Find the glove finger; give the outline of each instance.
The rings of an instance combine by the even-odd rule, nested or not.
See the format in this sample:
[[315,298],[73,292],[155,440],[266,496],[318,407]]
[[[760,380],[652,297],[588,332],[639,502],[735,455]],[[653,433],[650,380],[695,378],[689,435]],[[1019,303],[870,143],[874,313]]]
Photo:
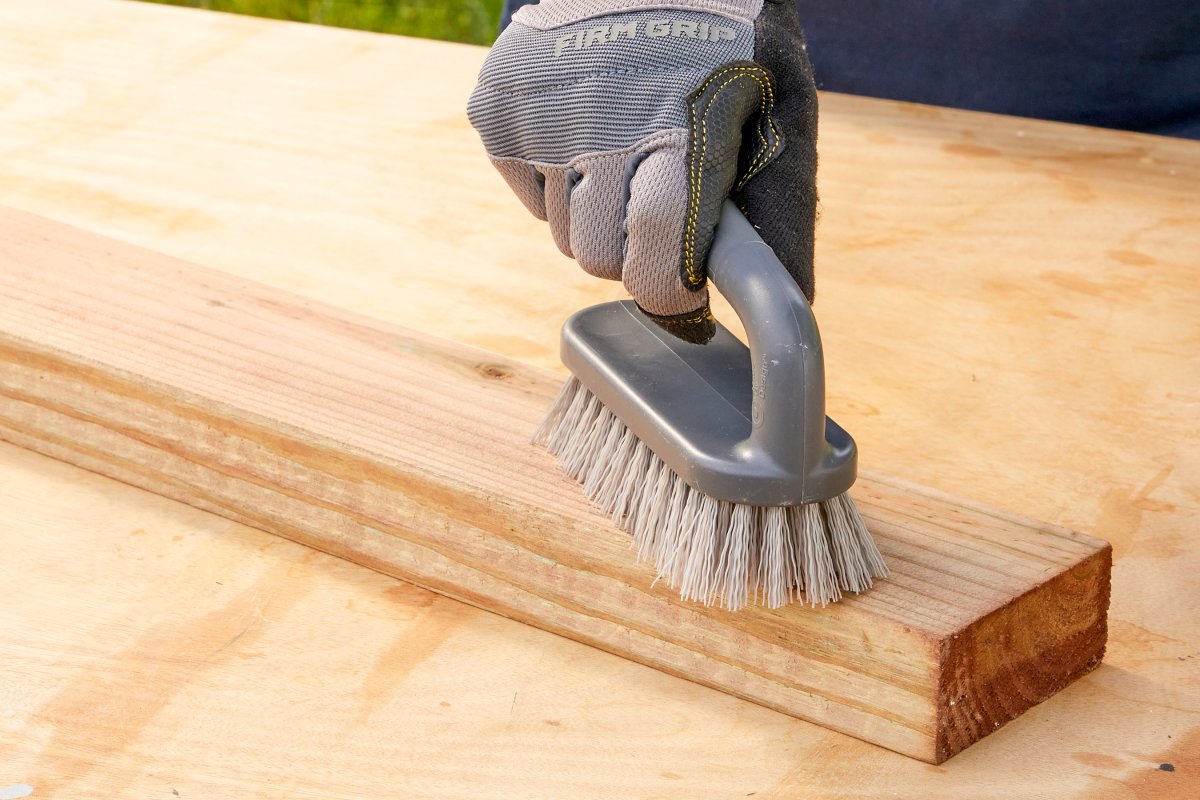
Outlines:
[[[689,144],[687,156],[688,202],[681,261],[684,282],[691,288],[702,286],[707,276],[705,265],[723,202],[733,189],[739,175],[752,176],[778,155],[781,143],[777,128],[773,125],[771,111],[774,100],[774,81],[770,72],[757,62],[730,62],[716,70],[689,96]],[[743,130],[750,133],[743,148]]]
[[571,228],[569,207],[571,191],[578,177],[578,173],[569,168],[538,165],[537,169],[544,178],[544,199],[546,215],[556,244],[562,253],[569,257],[574,257],[571,246],[570,233]]
[[625,286],[639,306],[653,321],[686,341],[707,342],[715,334],[715,324],[709,307],[707,290],[702,282],[693,288],[686,285],[680,271],[680,253],[683,246],[689,197],[686,148],[680,136],[674,146],[662,147],[651,152],[639,164],[630,182],[626,219],[627,238],[622,278]]
[[521,201],[534,216],[544,221],[547,217],[545,205],[543,178],[532,165],[523,160],[505,159],[492,159],[493,164]]
[[624,255],[625,238],[622,228],[625,205],[625,170],[630,157],[623,153],[578,159],[573,165],[578,178],[569,196],[570,214],[570,245],[576,259],[585,271],[596,277],[613,280],[621,280]]

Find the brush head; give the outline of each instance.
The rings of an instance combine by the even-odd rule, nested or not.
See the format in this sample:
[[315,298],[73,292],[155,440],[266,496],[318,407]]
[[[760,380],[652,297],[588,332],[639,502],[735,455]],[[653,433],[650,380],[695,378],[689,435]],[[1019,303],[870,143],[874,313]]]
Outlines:
[[577,313],[563,326],[562,360],[574,375],[535,437],[559,457],[567,474],[583,482],[586,493],[619,525],[632,533],[640,554],[655,561],[659,573],[687,599],[739,609],[752,596],[776,607],[799,597],[821,604],[838,599],[842,590],[861,591],[887,569],[846,492],[856,478],[857,451],[852,437],[825,416],[824,366],[819,332],[808,301],[775,255],[731,202],[726,201],[707,264],[708,274],[734,308],[747,331],[748,347],[718,323],[715,337],[703,345],[680,340],[648,319],[632,302],[602,304]]
[[640,559],[654,563],[658,577],[680,592],[681,599],[737,610],[754,601],[774,608],[796,601],[822,605],[839,600],[844,592],[859,592],[871,587],[874,578],[886,576],[887,567],[848,494],[840,494],[823,501],[801,505],[764,507],[720,500],[690,486],[575,377],[568,381],[533,438],[558,457],[565,473],[581,483],[589,499],[619,527],[631,534]]

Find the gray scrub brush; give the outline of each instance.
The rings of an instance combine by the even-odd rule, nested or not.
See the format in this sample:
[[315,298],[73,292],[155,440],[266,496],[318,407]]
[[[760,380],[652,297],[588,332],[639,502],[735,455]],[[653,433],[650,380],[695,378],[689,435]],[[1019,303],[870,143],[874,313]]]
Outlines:
[[683,342],[649,320],[629,301],[608,303],[581,310],[565,323],[562,335],[562,361],[573,373],[533,438],[547,447],[598,508],[632,536],[639,557],[653,562],[659,575],[686,600],[738,610],[753,600],[774,608],[798,600],[814,605],[838,601],[844,591],[861,592],[889,571],[847,491],[856,479],[857,449],[850,435],[825,415],[824,367],[819,334],[809,304],[790,275],[732,202],[726,200],[708,261],[708,275],[733,307],[746,329],[749,349],[722,326],[707,345]]

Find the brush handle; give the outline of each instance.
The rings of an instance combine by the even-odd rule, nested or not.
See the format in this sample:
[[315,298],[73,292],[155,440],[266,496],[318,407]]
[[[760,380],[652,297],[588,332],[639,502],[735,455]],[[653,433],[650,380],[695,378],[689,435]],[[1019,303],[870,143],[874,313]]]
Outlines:
[[709,277],[735,310],[746,331],[752,366],[752,434],[743,444],[749,453],[769,455],[782,469],[804,473],[807,484],[838,483],[835,473],[844,472],[846,461],[855,457],[853,440],[825,415],[825,374],[820,334],[810,305],[791,275],[732,201],[725,201],[707,264]]

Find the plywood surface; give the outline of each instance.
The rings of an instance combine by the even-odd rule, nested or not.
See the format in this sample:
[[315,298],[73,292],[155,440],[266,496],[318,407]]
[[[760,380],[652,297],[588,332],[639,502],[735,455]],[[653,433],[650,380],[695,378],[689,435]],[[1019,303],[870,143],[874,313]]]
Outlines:
[[485,351],[434,338],[22,212],[0,212],[0,438],[354,561],[416,584],[929,762],[941,763],[1097,667],[1105,650],[1112,550],[1106,542],[1073,531],[1011,516],[882,476],[861,475],[852,492],[892,571],[869,592],[823,608],[747,608],[736,614],[685,602],[634,557],[629,537],[591,509],[579,489],[529,437],[562,383],[559,375]]
[[[264,796],[376,796],[404,786],[415,796],[712,796],[1195,796],[1200,740],[1197,519],[1200,515],[1198,278],[1200,153],[1197,144],[833,96],[823,97],[819,314],[828,350],[832,414],[857,435],[868,467],[1109,538],[1115,548],[1111,643],[1105,666],[945,766],[932,768],[462,606],[442,636],[445,605],[382,598],[387,580],[232,525],[6,447],[1,568],[11,592],[1,620],[5,658],[0,663],[0,781],[49,785],[70,796],[227,796],[243,789]],[[0,3],[0,201],[434,333],[550,365],[556,327],[569,310],[620,291],[579,276],[488,170],[461,111],[481,50],[115,2]]]

